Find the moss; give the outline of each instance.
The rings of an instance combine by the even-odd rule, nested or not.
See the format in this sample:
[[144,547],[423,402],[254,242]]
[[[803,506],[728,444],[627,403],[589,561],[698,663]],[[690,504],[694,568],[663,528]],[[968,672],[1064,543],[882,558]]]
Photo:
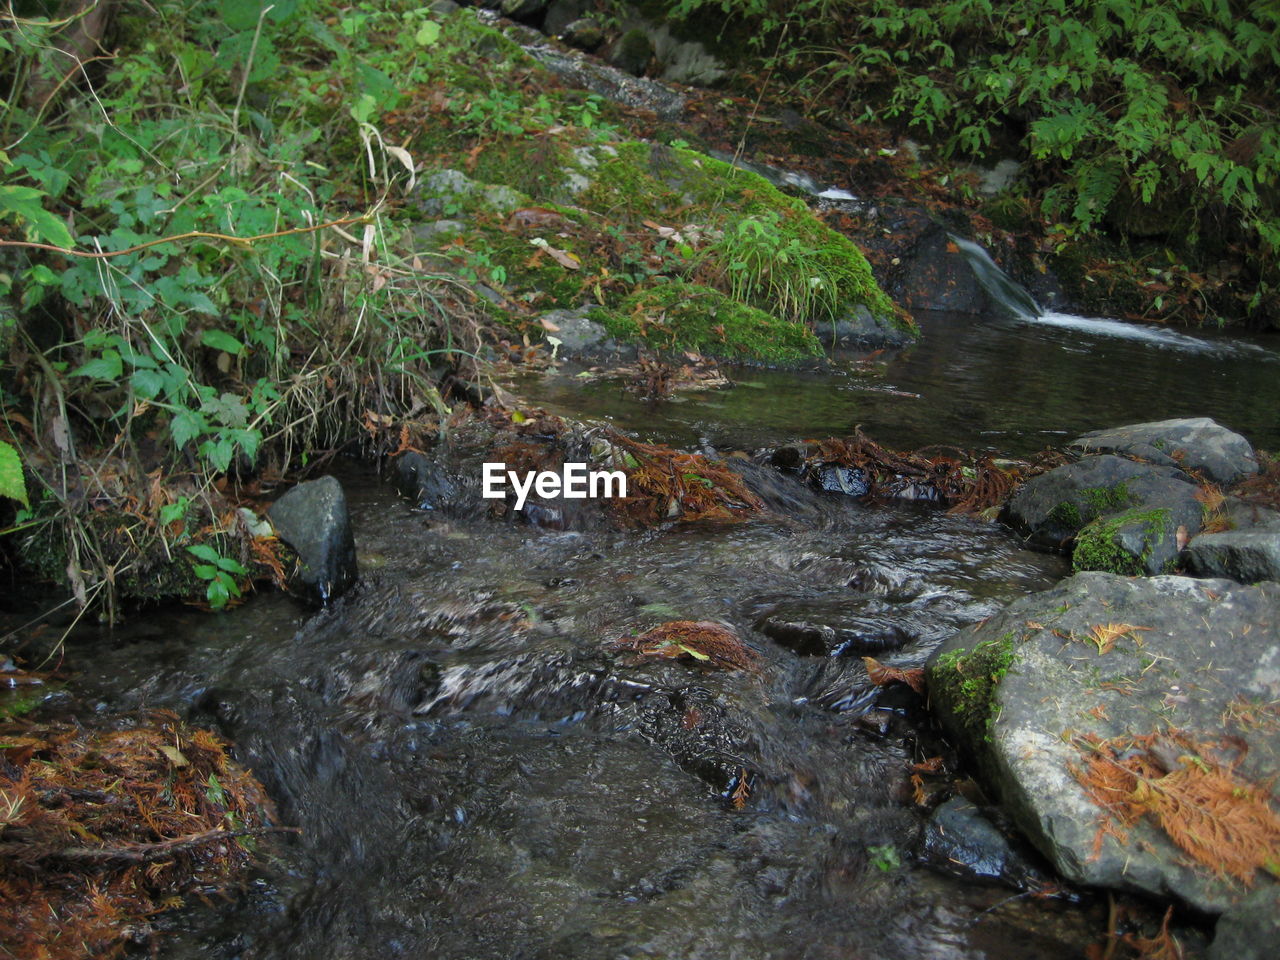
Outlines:
[[571,145],[558,138],[542,135],[507,135],[497,139],[480,153],[475,163],[473,178],[485,183],[506,185],[540,202],[565,199],[563,186],[567,169],[571,167]]
[[783,363],[801,361],[821,354],[820,344],[806,326],[779,319],[765,312],[733,300],[718,291],[696,284],[677,281],[637,292],[625,299],[617,310],[594,310],[592,317],[604,325],[611,335],[621,340],[643,342],[658,350],[694,350],[711,356],[733,360],[757,359]]
[[1070,501],[1063,501],[1055,506],[1048,515],[1048,520],[1056,525],[1074,530],[1079,529],[1083,523],[1083,519],[1076,504]]
[[[1078,535],[1072,557],[1073,571],[1093,570],[1109,572],[1127,576],[1144,575],[1154,547],[1168,534],[1170,510],[1162,508],[1147,510],[1128,510],[1115,515],[1097,518],[1085,526]],[[1135,556],[1122,546],[1119,535],[1123,529],[1133,526],[1141,527],[1144,548],[1141,556]]]
[[[768,282],[746,300],[753,306],[776,313],[778,288],[781,282],[804,288],[813,273],[820,275],[830,292],[826,314],[836,314],[861,303],[875,314],[914,334],[912,326],[895,316],[893,304],[876,283],[858,246],[817,219],[801,201],[786,196],[761,176],[691,150],[626,141],[612,146],[615,155],[605,158],[593,169],[583,170],[592,183],[578,198],[580,204],[610,220],[637,227],[644,221],[672,217],[722,233],[734,230],[744,221],[754,219],[768,224],[776,256],[761,258],[772,262]],[[710,266],[724,275],[731,274],[730,247],[717,243],[708,254],[723,260]],[[791,277],[785,274],[788,263],[804,273]],[[804,319],[817,320],[829,318],[820,314]]]
[[1079,491],[1080,498],[1092,509],[1095,514],[1101,514],[1123,509],[1131,505],[1133,501],[1133,496],[1128,489],[1127,484],[1123,481],[1109,487],[1084,488]]
[[994,704],[995,693],[1013,663],[1016,632],[1009,631],[997,639],[981,642],[968,651],[960,650],[952,651],[939,658],[934,676],[944,689],[944,696],[950,700],[954,714],[966,730],[989,741],[997,715]]

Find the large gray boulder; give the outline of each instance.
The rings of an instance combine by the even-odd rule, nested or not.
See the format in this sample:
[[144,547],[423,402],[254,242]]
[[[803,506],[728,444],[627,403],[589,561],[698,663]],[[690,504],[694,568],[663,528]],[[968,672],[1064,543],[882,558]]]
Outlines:
[[1229,530],[1222,532],[1203,534],[1191,541],[1186,550],[1188,568],[1197,575],[1212,577],[1226,577],[1242,583],[1253,583],[1266,580],[1280,581],[1280,530]]
[[[1079,574],[1046,591],[1023,598],[991,618],[945,640],[926,667],[931,704],[951,737],[976,760],[983,779],[1021,830],[1070,881],[1180,900],[1213,915],[1240,903],[1249,892],[1244,885],[1192,860],[1149,815],[1106,831],[1108,816],[1076,778],[1094,756],[1138,756],[1163,770],[1194,778],[1197,770],[1232,768],[1231,776],[1276,801],[1275,782],[1280,770],[1280,718],[1273,707],[1280,695],[1280,583],[1246,586],[1228,581],[1168,576],[1132,579],[1094,572]],[[1251,879],[1261,886],[1275,883],[1260,869]]]
[[337,598],[356,582],[358,573],[355,545],[344,493],[340,484],[332,475],[299,484],[280,497],[267,512],[279,538],[291,547],[298,555],[297,565],[290,578],[290,590],[313,602],[324,603]]
[[1197,488],[1184,473],[1174,468],[1139,463],[1120,457],[1105,455],[1085,458],[1075,463],[1064,465],[1030,480],[1015,492],[1004,509],[1003,520],[1039,547],[1062,550],[1074,544],[1074,563],[1078,569],[1101,569],[1132,574],[1154,574],[1166,571],[1177,559],[1179,527],[1188,536],[1199,531],[1204,507],[1196,498]]
[[1069,446],[1083,452],[1111,452],[1142,459],[1155,464],[1198,471],[1211,481],[1228,485],[1258,470],[1254,449],[1244,437],[1218,424],[1213,419],[1201,417],[1135,424],[1090,432],[1072,441]]
[[1243,902],[1232,907],[1218,919],[1215,936],[1208,953],[1209,960],[1273,960],[1280,947],[1280,885],[1270,883],[1256,891]]

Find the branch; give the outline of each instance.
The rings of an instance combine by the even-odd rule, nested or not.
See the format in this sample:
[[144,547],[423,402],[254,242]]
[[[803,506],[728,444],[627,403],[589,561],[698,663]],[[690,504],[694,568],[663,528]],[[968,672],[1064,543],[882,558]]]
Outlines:
[[18,842],[0,843],[0,857],[20,857],[25,854],[36,860],[52,859],[76,862],[113,862],[147,863],[189,850],[207,843],[240,837],[282,832],[302,833],[297,827],[265,827],[249,829],[227,830],[219,827],[208,831],[158,842],[125,844],[120,846],[92,847],[70,847],[58,849],[41,849],[38,844]]
[[350,217],[310,226],[284,230],[248,237],[244,237],[200,231],[194,231],[148,241],[117,251],[93,252],[66,249],[50,244],[27,241],[0,240],[0,247],[21,247],[44,250],[65,255],[89,259],[106,259],[132,253],[161,244],[192,239],[207,239],[223,241],[243,246],[250,246],[256,242],[285,236],[305,234],[358,222],[368,222],[373,214],[365,214],[355,217]]

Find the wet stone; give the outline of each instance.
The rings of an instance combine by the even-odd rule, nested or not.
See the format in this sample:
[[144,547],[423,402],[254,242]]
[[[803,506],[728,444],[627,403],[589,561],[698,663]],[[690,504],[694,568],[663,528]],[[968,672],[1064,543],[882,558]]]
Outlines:
[[863,497],[870,491],[870,485],[865,472],[859,469],[838,464],[826,464],[819,467],[816,472],[816,477],[819,487],[824,491],[843,494],[854,497]]
[[1230,484],[1257,471],[1256,454],[1247,439],[1206,417],[1169,420],[1129,425],[1090,432],[1072,441],[1070,446],[1081,451],[1115,452],[1161,465],[1202,472],[1211,481]]
[[1036,880],[1044,879],[1013,847],[1008,837],[971,801],[957,795],[935,809],[924,829],[920,849],[921,859],[950,873],[1000,881],[1021,889]]
[[279,537],[298,553],[298,564],[289,584],[293,591],[314,602],[326,603],[345,593],[356,581],[358,575],[355,545],[344,493],[340,483],[331,476],[299,484],[277,500],[267,513]]

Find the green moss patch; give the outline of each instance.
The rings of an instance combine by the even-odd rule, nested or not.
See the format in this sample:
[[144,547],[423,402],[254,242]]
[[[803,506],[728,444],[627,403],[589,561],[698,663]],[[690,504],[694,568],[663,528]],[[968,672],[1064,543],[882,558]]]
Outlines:
[[964,726],[976,735],[988,740],[997,715],[993,701],[996,690],[1013,662],[1015,634],[1010,631],[998,639],[981,642],[971,650],[954,650],[940,657],[933,675],[935,682],[943,688],[940,693],[954,704],[954,712]]
[[[1147,563],[1156,546],[1169,536],[1170,512],[1167,508],[1145,510],[1131,509],[1114,515],[1096,518],[1084,527],[1077,536],[1072,558],[1073,569],[1077,571],[1094,570],[1129,576],[1141,575],[1147,572]],[[1123,542],[1122,533],[1130,529],[1136,529],[1140,532],[1142,548],[1137,555]]]
[[603,324],[612,336],[625,341],[642,342],[658,350],[694,350],[710,356],[733,360],[756,358],[783,363],[800,361],[821,355],[821,346],[811,331],[803,325],[782,320],[763,311],[736,301],[716,290],[695,283],[671,282],[640,291],[625,299],[617,309],[594,311],[592,317]]

